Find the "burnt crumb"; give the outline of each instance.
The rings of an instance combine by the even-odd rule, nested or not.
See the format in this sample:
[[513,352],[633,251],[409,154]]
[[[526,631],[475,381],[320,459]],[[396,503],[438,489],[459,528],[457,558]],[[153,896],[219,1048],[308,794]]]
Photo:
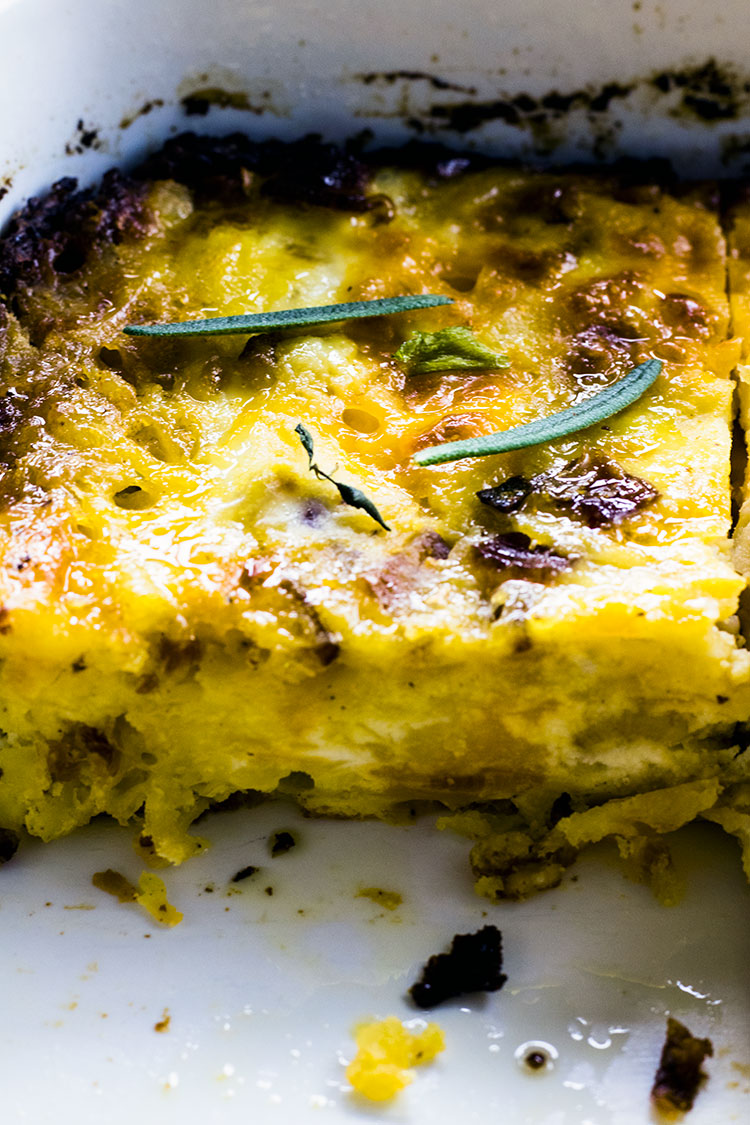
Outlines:
[[87,666],[84,658],[79,656],[71,665],[71,671],[76,674],[86,670]]
[[713,1047],[710,1039],[694,1037],[684,1025],[670,1016],[667,1022],[667,1033],[651,1093],[652,1102],[659,1112],[669,1115],[691,1110],[700,1087],[708,1077],[702,1066],[704,1058],[713,1056]]
[[574,560],[570,557],[559,555],[550,547],[539,545],[534,545],[528,536],[518,531],[494,536],[475,545],[474,550],[481,559],[498,569],[512,569],[534,576],[545,577],[560,573],[570,568]]
[[256,866],[252,865],[248,865],[237,871],[232,877],[230,881],[232,883],[239,883],[255,875],[260,869]]
[[658,492],[651,484],[626,472],[614,462],[586,454],[553,473],[542,473],[529,480],[521,476],[512,477],[497,485],[476,493],[482,503],[502,513],[513,513],[531,505],[535,508],[570,511],[578,516],[591,528],[615,525],[644,509],[658,498]]
[[494,925],[488,925],[473,934],[458,934],[453,938],[449,952],[432,956],[422,970],[420,978],[409,990],[409,995],[418,1008],[431,1009],[448,999],[474,992],[492,992],[502,988],[508,977],[502,973],[502,935]]
[[267,896],[271,897],[274,893],[274,887],[269,885],[264,888],[264,892]]
[[521,475],[516,475],[504,481],[497,485],[480,490],[476,494],[481,503],[495,510],[505,514],[519,511],[525,503],[533,488],[532,482]]
[[75,140],[67,144],[65,150],[67,155],[82,154],[86,149],[99,147],[98,142],[98,129],[86,126],[83,120],[79,119],[76,126],[76,135]]
[[11,829],[0,828],[0,866],[10,860],[16,853],[19,847],[20,839],[17,833]]
[[285,830],[274,833],[269,840],[269,850],[272,857],[276,857],[285,854],[297,845],[297,840],[291,832]]

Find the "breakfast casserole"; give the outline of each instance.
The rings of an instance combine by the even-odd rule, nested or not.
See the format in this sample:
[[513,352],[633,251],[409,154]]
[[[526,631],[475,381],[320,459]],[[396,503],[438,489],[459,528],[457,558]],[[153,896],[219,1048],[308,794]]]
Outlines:
[[[624,852],[653,863],[660,834],[721,807],[743,782],[737,726],[750,713],[750,662],[737,619],[743,580],[730,555],[730,458],[734,372],[744,345],[730,330],[726,244],[712,190],[608,174],[526,171],[430,149],[370,156],[307,139],[292,145],[186,136],[174,139],[132,174],[111,173],[92,190],[63,179],[11,220],[0,249],[1,664],[0,827],[51,839],[103,813],[136,826],[142,850],[177,863],[202,845],[188,827],[204,809],[239,792],[290,793],[314,814],[392,816],[431,803],[476,839],[474,868],[491,896],[517,895],[555,880],[579,846],[615,834]],[[636,402],[579,430],[510,451],[425,465],[433,446],[478,438],[541,419],[603,394],[650,360],[653,381]],[[358,317],[235,335],[133,334],[128,328],[356,302]],[[444,303],[364,317],[360,303],[410,295],[443,297]]]

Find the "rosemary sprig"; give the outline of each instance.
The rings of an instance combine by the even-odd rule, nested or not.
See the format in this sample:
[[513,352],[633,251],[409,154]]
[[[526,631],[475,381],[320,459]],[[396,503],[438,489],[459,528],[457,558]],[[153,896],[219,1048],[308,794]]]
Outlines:
[[275,311],[144,325],[127,325],[123,331],[131,336],[191,336],[263,333],[288,328],[315,326],[343,320],[388,315],[419,309],[444,305],[452,303],[452,298],[429,294],[417,294]]
[[641,397],[661,373],[662,362],[651,358],[630,371],[610,386],[582,401],[553,415],[497,432],[465,440],[439,444],[416,453],[413,459],[418,465],[433,465],[462,459],[501,453],[548,442],[590,427],[620,412]]
[[314,461],[314,447],[312,435],[303,424],[299,423],[295,428],[295,432],[308,455],[308,466],[318,479],[326,479],[336,487],[343,502],[349,506],[363,510],[385,530],[390,531],[391,529],[384,521],[375,505],[362,491],[357,488],[335,480],[321,469]]
[[393,356],[404,368],[409,375],[419,375],[438,371],[499,369],[510,365],[508,356],[494,352],[475,337],[472,331],[464,326],[452,326],[433,332],[414,331],[401,345]]

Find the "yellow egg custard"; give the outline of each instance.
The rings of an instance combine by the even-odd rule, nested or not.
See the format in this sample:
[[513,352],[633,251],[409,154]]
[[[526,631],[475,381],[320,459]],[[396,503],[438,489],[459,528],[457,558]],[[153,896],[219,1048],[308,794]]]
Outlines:
[[[736,617],[744,583],[730,556],[730,457],[734,371],[742,343],[730,334],[726,247],[717,207],[707,189],[676,190],[608,175],[525,171],[434,153],[369,160],[310,141],[289,145],[179,137],[138,170],[81,193],[65,180],[14,218],[0,249],[0,499],[0,826],[50,839],[104,812],[136,826],[148,850],[177,863],[199,846],[187,829],[200,811],[238,791],[291,792],[314,813],[385,816],[426,801],[451,810],[492,808],[522,839],[512,851],[516,872],[540,840],[558,863],[596,834],[651,838],[713,808],[741,775],[736,725],[750,713],[750,661]],[[426,466],[413,458],[439,443],[471,439],[546,417],[603,392],[650,358],[661,362],[660,375],[634,404],[584,429],[519,450]],[[414,295],[450,298],[440,306],[241,336],[133,336],[125,327]],[[498,876],[491,893],[522,893],[521,885]]]

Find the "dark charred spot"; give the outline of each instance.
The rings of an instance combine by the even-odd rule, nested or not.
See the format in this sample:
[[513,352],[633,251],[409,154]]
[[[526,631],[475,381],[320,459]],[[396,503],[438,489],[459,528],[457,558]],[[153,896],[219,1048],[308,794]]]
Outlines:
[[680,92],[680,106],[682,110],[705,121],[725,120],[738,116],[741,108],[743,90],[740,81],[726,69],[722,70],[713,58],[700,65],[673,71],[663,71],[653,77],[652,83],[660,92],[668,94],[675,90]]
[[469,993],[499,991],[508,979],[502,971],[502,934],[494,925],[488,925],[473,934],[458,934],[453,938],[449,952],[433,955],[423,968],[419,979],[409,990],[409,995],[416,1006],[422,1009],[432,1009],[446,1000]]
[[508,532],[485,540],[475,545],[475,551],[482,560],[499,570],[515,570],[533,577],[545,578],[562,572],[570,568],[574,559],[557,554],[550,546],[534,545],[528,536],[519,532]]
[[516,191],[510,211],[516,216],[530,216],[550,225],[568,224],[578,218],[581,212],[582,205],[579,188],[575,184],[550,182],[546,180],[538,183],[525,184]]
[[12,631],[11,616],[10,612],[7,607],[0,607],[0,635],[7,635]]
[[713,1048],[710,1038],[696,1038],[679,1020],[669,1017],[667,1023],[667,1033],[651,1093],[652,1102],[659,1111],[666,1114],[683,1113],[692,1109],[698,1090],[708,1077],[702,1066],[705,1058],[713,1056]]
[[550,828],[554,827],[559,821],[570,816],[573,812],[572,800],[569,793],[563,791],[554,801],[550,809],[548,819],[548,823]]
[[157,650],[157,657],[167,674],[173,673],[179,670],[194,670],[200,662],[203,652],[203,644],[196,638],[192,638],[186,641],[177,641],[162,635],[158,641]]
[[493,252],[490,263],[501,275],[513,278],[530,285],[539,284],[553,272],[565,256],[553,250],[543,251],[505,244]]
[[532,482],[521,475],[516,475],[495,486],[483,489],[476,493],[480,502],[496,511],[503,513],[512,513],[521,509],[525,503],[533,488]]
[[292,143],[270,140],[255,142],[240,132],[221,137],[196,136],[192,133],[185,133],[167,141],[162,150],[148,158],[134,174],[140,179],[174,179],[189,186],[201,199],[216,198],[238,202],[245,198],[248,173],[257,173],[264,181],[261,191],[271,198],[299,204],[315,205],[353,212],[377,210],[385,215],[389,204],[381,197],[367,196],[370,169],[356,154],[354,141],[341,147],[324,143],[319,136],[310,135]]
[[103,764],[108,775],[116,773],[121,755],[101,730],[84,724],[75,724],[58,741],[50,743],[47,758],[51,781],[56,782],[72,781],[80,777],[85,767],[95,764],[94,759]]
[[273,834],[269,840],[269,851],[272,857],[276,857],[285,854],[295,847],[297,843],[295,836],[290,831],[280,831]]
[[4,828],[0,828],[0,866],[10,860],[15,854],[19,847],[20,839],[18,835],[15,831]]
[[8,296],[25,286],[32,286],[47,280],[55,273],[72,274],[84,264],[93,245],[98,241],[120,242],[124,237],[142,235],[146,228],[143,204],[145,188],[114,169],[104,176],[98,188],[77,191],[77,182],[69,176],[57,181],[46,195],[30,199],[22,209],[13,216],[0,242],[0,291]]
[[332,145],[322,145],[316,141],[307,145],[305,150],[282,157],[279,168],[264,184],[263,193],[276,200],[320,206],[346,211],[361,212],[370,210],[375,206],[389,210],[392,218],[392,204],[381,196],[368,197],[366,193],[370,176],[368,167],[352,155]]

